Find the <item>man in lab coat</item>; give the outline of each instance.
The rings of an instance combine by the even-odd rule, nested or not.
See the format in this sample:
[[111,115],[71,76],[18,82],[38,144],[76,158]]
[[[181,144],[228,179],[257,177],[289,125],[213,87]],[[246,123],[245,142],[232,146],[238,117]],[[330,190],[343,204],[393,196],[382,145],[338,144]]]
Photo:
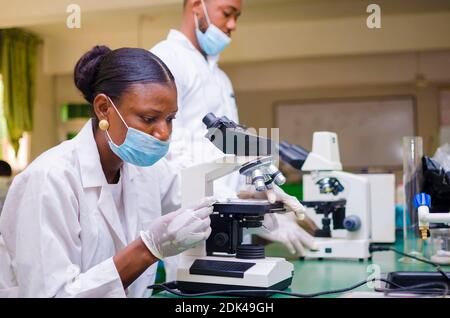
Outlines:
[[[178,95],[178,104],[180,111],[177,115],[174,125],[171,148],[168,158],[172,163],[176,163],[181,167],[186,167],[192,164],[212,160],[224,155],[217,149],[204,137],[207,131],[202,119],[209,111],[218,116],[226,116],[235,122],[239,122],[234,92],[228,76],[218,67],[219,53],[229,43],[231,34],[236,28],[236,23],[241,11],[241,0],[186,0],[184,6],[184,15],[180,31],[176,30],[170,30],[168,37],[151,49],[152,53],[161,58],[173,73],[176,80]],[[220,197],[236,196],[236,189],[242,184],[238,172],[215,182],[215,193]],[[197,35],[203,34],[201,42],[197,39]]]
[[[231,33],[236,30],[237,21],[241,13],[242,0],[185,0],[182,23],[180,30],[170,30],[167,39],[159,43],[150,50],[167,65],[174,76],[177,88],[179,111],[173,125],[173,132],[169,153],[166,158],[181,169],[192,165],[222,157],[223,155],[205,136],[207,130],[201,119],[208,113],[212,111],[217,117],[225,116],[234,121],[239,122],[234,92],[231,82],[225,73],[218,66],[219,54],[231,43]],[[292,253],[302,254],[304,245],[311,248],[314,240],[295,221],[283,216],[277,216],[279,227],[284,231],[275,231],[265,238],[284,243]],[[214,182],[214,193],[217,198],[224,198],[235,197],[239,189],[245,182],[240,175],[236,172]],[[293,204],[298,210],[301,206],[299,202],[278,189],[277,194],[277,199],[282,201],[288,206]]]

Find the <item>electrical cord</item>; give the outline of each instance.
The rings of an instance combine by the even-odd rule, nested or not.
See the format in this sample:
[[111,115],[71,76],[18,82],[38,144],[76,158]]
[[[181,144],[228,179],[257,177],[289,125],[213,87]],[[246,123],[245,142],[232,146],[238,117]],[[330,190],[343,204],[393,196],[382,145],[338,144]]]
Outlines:
[[[386,289],[376,288],[375,291],[382,292],[386,295],[390,293],[421,291],[422,294],[433,295],[437,295],[445,297],[449,294],[449,288],[447,284],[437,282],[433,283],[427,283],[404,287],[386,279],[374,279],[372,280],[362,281],[350,287],[336,290],[326,291],[308,294],[295,293],[277,290],[260,290],[262,289],[254,290],[225,290],[197,293],[185,293],[177,291],[177,286],[176,282],[173,282],[165,284],[155,284],[148,287],[148,289],[161,289],[180,297],[193,297],[222,295],[251,294],[268,294],[266,293],[285,295],[301,298],[313,298],[326,295],[342,293],[350,291],[362,286],[368,282],[382,281],[396,287],[396,289]],[[428,290],[424,290],[423,287],[438,286],[444,287],[442,289]]]
[[[352,286],[345,288],[308,294],[289,292],[278,290],[261,289],[237,290],[222,290],[198,293],[184,293],[176,290],[177,286],[176,282],[165,283],[161,284],[155,284],[148,287],[147,289],[164,290],[177,296],[184,297],[194,297],[220,295],[253,294],[268,294],[266,293],[285,295],[302,298],[312,298],[327,295],[342,293],[350,291],[362,286],[370,281],[380,281],[396,287],[396,289],[375,289],[375,291],[382,292],[386,295],[390,293],[407,292],[419,291],[423,294],[435,295],[438,294],[446,297],[449,293],[449,286],[444,283],[437,282],[414,285],[406,287],[399,285],[392,281],[380,278],[381,279],[375,279],[362,281]],[[444,276],[446,280],[450,282],[450,278],[441,268],[439,264],[399,251],[391,247],[371,245],[369,248],[370,252],[388,251],[392,251],[400,255],[414,259],[434,266],[439,273]],[[430,287],[432,286],[439,286],[443,287],[442,289],[426,290],[422,289],[425,287]]]
[[400,251],[396,249],[391,247],[375,245],[370,245],[369,250],[372,254],[372,252],[387,251],[392,251],[400,255],[420,261],[431,265],[435,267],[438,272],[450,283],[450,277],[441,269],[440,265],[431,261],[411,255]]
[[271,293],[291,296],[305,298],[310,298],[328,294],[345,292],[359,287],[367,283],[367,281],[363,281],[358,283],[353,286],[339,290],[325,292],[321,292],[312,294],[303,294],[283,291],[277,290],[270,290],[268,289],[264,290],[260,289],[238,290],[226,290],[206,292],[190,294],[175,291],[174,289],[169,288],[164,284],[154,285],[147,287],[150,289],[163,289],[175,295],[185,297],[191,297],[208,296],[219,295],[252,294],[264,294]]

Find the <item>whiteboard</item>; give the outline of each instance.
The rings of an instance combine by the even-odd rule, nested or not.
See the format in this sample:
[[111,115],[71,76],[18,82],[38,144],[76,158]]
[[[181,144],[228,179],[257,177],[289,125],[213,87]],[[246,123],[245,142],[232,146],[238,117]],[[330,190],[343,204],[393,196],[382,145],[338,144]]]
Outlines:
[[277,103],[275,109],[275,117],[276,125],[280,130],[280,140],[299,145],[312,151],[312,136],[315,131],[328,131],[337,132],[342,164],[346,167],[362,169],[369,168],[396,167],[402,166],[402,137],[415,135],[415,103],[413,97],[399,97],[392,98],[321,101],[285,102]]

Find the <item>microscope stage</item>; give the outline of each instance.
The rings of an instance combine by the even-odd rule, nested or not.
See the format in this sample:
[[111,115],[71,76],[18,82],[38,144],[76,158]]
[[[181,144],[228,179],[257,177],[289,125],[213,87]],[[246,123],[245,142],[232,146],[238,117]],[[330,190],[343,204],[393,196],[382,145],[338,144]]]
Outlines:
[[267,200],[259,200],[251,199],[253,200],[245,199],[229,199],[229,200],[216,203],[213,205],[214,209],[214,212],[225,214],[241,214],[262,215],[267,213],[271,213],[285,211],[283,202],[276,202],[272,204]]

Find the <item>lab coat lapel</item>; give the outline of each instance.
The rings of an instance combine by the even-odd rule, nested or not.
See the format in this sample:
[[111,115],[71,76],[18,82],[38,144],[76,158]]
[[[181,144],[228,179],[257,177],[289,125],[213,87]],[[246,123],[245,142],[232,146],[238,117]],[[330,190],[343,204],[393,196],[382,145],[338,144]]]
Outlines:
[[[75,139],[78,158],[79,156],[81,174],[83,186],[86,192],[90,188],[100,188],[100,195],[97,204],[98,208],[110,227],[119,245],[125,247],[127,241],[112,195],[104,187],[107,183],[102,168],[92,129],[92,123],[90,119],[80,132]],[[139,228],[141,214],[138,207],[142,205],[143,200],[145,200],[144,191],[138,191],[136,184],[136,176],[140,173],[137,168],[129,164],[125,163],[121,171],[122,175],[123,193],[125,216],[127,220],[127,230],[130,236],[137,235]]]
[[141,214],[138,208],[143,199],[143,191],[139,191],[137,186],[135,178],[138,173],[137,168],[129,164],[125,163],[123,169],[123,174],[124,180],[127,180],[127,186],[123,187],[123,194],[124,206],[127,222],[127,229],[131,240],[135,239],[139,233],[140,229],[141,218]]
[[92,120],[89,120],[75,138],[74,141],[76,144],[76,151],[79,161],[83,188],[88,189],[86,188],[99,187],[108,183],[105,178],[100,161],[100,158],[95,140],[92,125]]
[[[76,154],[78,158],[81,180],[86,197],[92,197],[93,199],[91,205],[88,206],[88,215],[80,216],[80,221],[85,229],[81,234],[83,241],[86,241],[92,248],[85,249],[83,255],[83,265],[91,264],[95,258],[96,247],[98,244],[99,239],[97,230],[92,227],[94,220],[93,209],[98,209],[98,194],[101,190],[101,186],[107,183],[103,173],[96,143],[94,137],[92,124],[92,120],[88,120],[82,129],[72,141],[75,143]],[[85,209],[81,209],[82,214]]]
[[116,243],[116,248],[120,249],[124,248],[127,244],[125,236],[119,216],[111,192],[107,191],[105,187],[102,187],[98,203],[98,207],[103,216],[109,225],[113,233],[115,239],[114,240]]

